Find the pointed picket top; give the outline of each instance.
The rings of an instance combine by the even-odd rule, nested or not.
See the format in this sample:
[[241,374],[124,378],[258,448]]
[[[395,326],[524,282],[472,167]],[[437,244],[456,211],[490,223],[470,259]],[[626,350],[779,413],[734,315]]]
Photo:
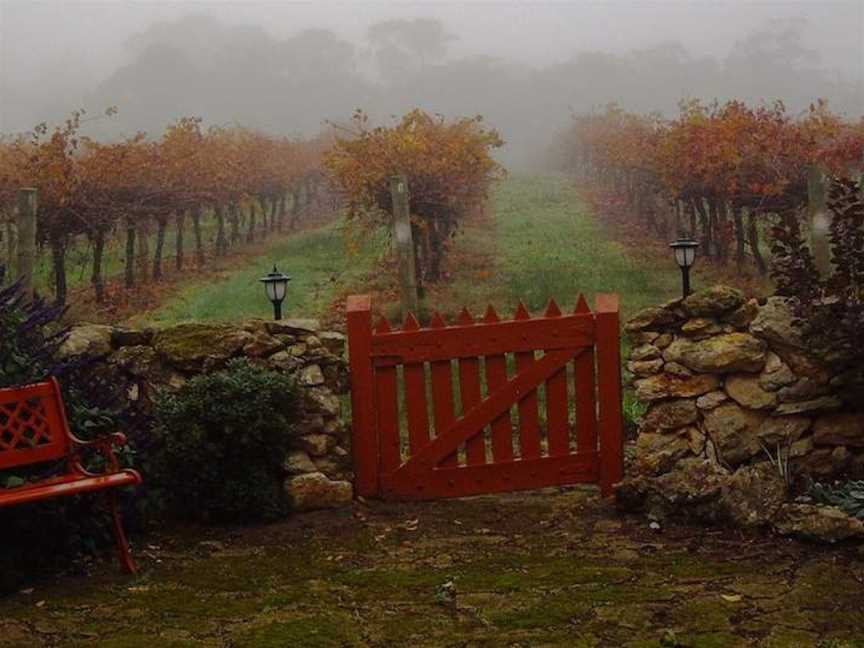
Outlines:
[[493,306],[489,304],[484,315],[483,320],[484,323],[495,323],[500,321],[499,317]]
[[375,326],[375,333],[387,333],[391,332],[390,326],[386,319],[382,315]]
[[522,320],[531,319],[531,316],[524,304],[524,303],[520,301],[517,307],[514,317],[515,320]]
[[435,311],[431,319],[430,324],[430,328],[445,328],[446,324],[443,318],[439,312]]
[[420,326],[416,318],[412,312],[408,312],[405,318],[403,323],[402,330],[406,331],[410,331],[419,330]]
[[559,317],[563,314],[554,298],[550,298],[545,313],[545,317],[551,317],[549,318]]
[[464,307],[460,313],[457,318],[457,324],[464,325],[471,325],[475,323],[474,319],[466,307]]
[[591,312],[587,302],[585,299],[584,295],[580,293],[577,302],[574,312],[575,314],[589,313]]

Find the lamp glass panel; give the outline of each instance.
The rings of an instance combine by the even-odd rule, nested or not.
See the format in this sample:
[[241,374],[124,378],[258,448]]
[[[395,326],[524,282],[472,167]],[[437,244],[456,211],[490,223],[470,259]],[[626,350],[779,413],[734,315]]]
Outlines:
[[685,261],[684,266],[688,267],[692,266],[695,260],[695,255],[696,251],[695,247],[689,247],[684,249],[684,259]]
[[271,302],[276,300],[276,291],[275,282],[268,281],[264,283],[265,287],[265,290],[267,297]]
[[674,251],[676,263],[681,267],[686,267],[686,250],[680,247],[675,247]]
[[287,281],[283,280],[280,280],[273,283],[274,288],[275,300],[281,302],[285,298],[287,290]]

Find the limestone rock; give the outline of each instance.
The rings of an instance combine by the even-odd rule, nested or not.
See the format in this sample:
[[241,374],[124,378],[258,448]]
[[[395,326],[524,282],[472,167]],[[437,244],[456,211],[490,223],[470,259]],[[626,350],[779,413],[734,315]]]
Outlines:
[[683,458],[674,470],[657,477],[642,475],[626,478],[615,488],[616,505],[623,510],[648,509],[653,516],[659,519],[678,513],[698,512],[700,508],[708,507],[719,498],[722,486],[728,478],[728,472],[710,460],[695,458]]
[[839,445],[857,447],[864,447],[864,415],[860,414],[837,413],[823,416],[817,419],[814,426],[813,442],[818,445]]
[[697,408],[701,410],[707,410],[714,409],[722,403],[728,400],[728,396],[723,390],[718,390],[710,392],[699,397],[696,401]]
[[698,396],[717,389],[720,383],[719,379],[716,375],[708,374],[680,377],[670,375],[663,373],[635,381],[636,396],[642,402],[671,398],[684,398]]
[[625,324],[625,331],[632,333],[652,329],[664,328],[677,322],[678,318],[675,313],[670,310],[660,307],[649,307],[640,311]]
[[830,477],[834,475],[835,458],[832,456],[834,448],[826,447],[813,447],[810,451],[796,458],[795,465],[800,472],[811,476],[822,477]]
[[318,320],[312,319],[296,319],[286,319],[266,322],[265,327],[268,333],[272,335],[303,335],[315,333],[320,329],[320,324]]
[[781,360],[779,356],[772,352],[767,353],[765,366],[759,377],[760,386],[767,391],[776,391],[783,387],[790,385],[796,381],[797,377],[792,371],[786,363]]
[[353,489],[351,483],[346,481],[333,481],[321,472],[313,472],[296,476],[286,481],[285,490],[292,503],[294,510],[303,511],[326,508],[335,508],[350,504],[353,498]]
[[750,372],[760,371],[764,367],[766,346],[764,342],[746,333],[729,333],[698,341],[682,338],[677,339],[664,351],[663,356],[667,362],[677,362],[697,372],[703,373]]
[[298,447],[304,451],[311,457],[315,458],[327,455],[337,444],[335,437],[324,434],[309,434],[297,438],[296,443]]
[[757,315],[759,311],[759,306],[756,299],[751,299],[735,310],[722,317],[722,321],[738,329],[746,329],[750,325]]
[[636,348],[630,353],[630,361],[642,361],[655,359],[660,357],[661,354],[658,348],[650,344],[646,344]]
[[782,507],[773,521],[775,529],[782,534],[790,534],[804,539],[831,542],[835,542],[855,538],[864,538],[864,521],[850,516],[837,508],[807,504],[790,503]]
[[826,384],[830,381],[831,373],[821,362],[808,352],[798,349],[778,345],[773,347],[777,354],[791,369],[797,376],[806,377],[819,384]]
[[318,337],[324,347],[333,354],[340,356],[344,353],[346,346],[346,337],[344,334],[334,331],[326,331],[319,333]]
[[296,369],[302,365],[302,359],[295,356],[288,351],[280,351],[269,357],[267,361],[272,367],[286,371],[291,371]]
[[309,349],[320,349],[324,347],[321,341],[316,335],[308,335],[303,338],[303,342],[306,344]]
[[638,346],[653,343],[661,334],[655,331],[641,331],[630,333],[627,336],[634,346]]
[[790,445],[800,439],[809,428],[811,424],[811,420],[805,416],[791,415],[789,416],[769,417],[764,420],[758,431],[758,437],[764,445],[770,447],[779,445],[783,446]]
[[767,409],[776,405],[777,397],[775,393],[764,390],[760,384],[759,377],[753,374],[734,374],[727,377],[725,381],[725,389],[729,396],[739,404],[750,409]]
[[128,346],[144,346],[152,344],[153,332],[151,329],[139,329],[113,328],[111,334],[111,343],[114,348],[120,348]]
[[659,349],[664,349],[670,345],[674,340],[674,336],[669,333],[664,333],[654,340],[653,344]]
[[794,383],[779,390],[777,396],[782,403],[806,400],[812,400],[813,398],[827,394],[829,390],[828,386],[814,381],[806,377],[802,377]]
[[663,370],[664,372],[673,376],[680,377],[682,378],[692,376],[693,372],[682,365],[678,363],[674,362],[669,362],[664,365]]
[[698,418],[698,412],[694,401],[690,399],[679,399],[659,402],[651,405],[642,420],[641,430],[648,431],[674,429],[694,423]]
[[744,297],[742,291],[723,285],[715,285],[715,286],[695,292],[687,297],[683,302],[683,306],[690,315],[696,317],[709,317],[723,314],[738,308],[744,303]]
[[750,332],[767,341],[797,348],[803,347],[799,318],[794,314],[794,302],[789,298],[774,296],[767,299],[750,325]]
[[627,363],[627,369],[636,376],[644,377],[659,373],[663,369],[664,361],[660,358],[656,358],[658,359],[639,361],[632,361]]
[[319,365],[313,364],[304,368],[300,373],[299,382],[304,385],[311,386],[321,385],[326,381]]
[[109,359],[110,364],[120,368],[137,377],[145,377],[157,379],[164,374],[164,369],[155,350],[149,346],[138,345],[122,347],[111,355]]
[[112,327],[103,325],[88,324],[72,328],[58,350],[58,355],[62,358],[84,355],[93,356],[103,356],[109,354],[112,349]]
[[257,331],[252,334],[254,338],[243,347],[243,353],[248,356],[255,357],[266,357],[280,350],[285,346],[282,342],[264,331]]
[[705,427],[717,450],[720,459],[731,466],[735,466],[746,461],[757,454],[761,448],[757,434],[760,427],[766,415],[760,412],[744,409],[735,403],[725,403],[705,413],[704,418]]
[[316,465],[310,458],[308,453],[302,450],[296,450],[288,453],[283,466],[285,472],[289,475],[295,475],[308,473],[317,471]]
[[841,407],[842,403],[839,398],[832,396],[824,396],[819,398],[807,401],[780,404],[775,410],[773,415],[779,416],[792,414],[811,413],[835,410]]
[[681,333],[693,339],[702,339],[709,336],[717,334],[721,332],[721,327],[713,319],[705,318],[692,318],[684,323],[681,328]]
[[638,436],[636,443],[637,461],[637,470],[641,473],[656,475],[666,472],[673,468],[676,462],[685,456],[700,453],[704,447],[704,436],[694,427],[687,427],[672,434],[642,433]]
[[311,413],[319,413],[331,416],[338,416],[341,410],[341,405],[338,397],[332,394],[328,389],[319,387],[313,387],[306,390],[305,397],[305,401],[306,409]]
[[789,458],[796,458],[805,456],[814,450],[814,445],[812,437],[808,436],[792,443],[789,449]]
[[187,322],[160,330],[154,335],[153,346],[165,361],[181,370],[192,371],[199,371],[207,365],[217,364],[224,361],[240,352],[246,344],[250,343],[254,338],[253,334],[229,325],[197,322]]
[[770,463],[764,462],[751,466],[743,466],[733,473],[723,486],[719,504],[725,517],[734,524],[745,527],[756,527],[768,524],[783,504],[787,497],[787,486],[775,468]]

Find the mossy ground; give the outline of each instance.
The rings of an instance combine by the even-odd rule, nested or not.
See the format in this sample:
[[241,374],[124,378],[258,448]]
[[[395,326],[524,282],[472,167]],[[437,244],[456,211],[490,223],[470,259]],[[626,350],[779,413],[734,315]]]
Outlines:
[[[416,504],[368,503],[343,510],[299,515],[278,524],[242,529],[189,529],[134,538],[143,569],[137,577],[120,576],[113,564],[101,564],[90,577],[59,577],[0,600],[0,646],[222,646],[226,647],[459,646],[670,646],[713,647],[864,647],[864,557],[853,547],[822,548],[762,535],[743,536],[697,527],[671,527],[656,533],[640,519],[621,517],[590,488],[578,489]],[[442,596],[442,584],[455,583],[455,597]]]

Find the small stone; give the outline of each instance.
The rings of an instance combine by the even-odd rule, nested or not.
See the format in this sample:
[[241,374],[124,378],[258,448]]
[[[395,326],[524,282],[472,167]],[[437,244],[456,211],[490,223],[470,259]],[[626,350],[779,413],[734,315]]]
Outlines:
[[766,356],[766,362],[763,371],[759,377],[760,386],[767,391],[776,391],[795,382],[798,378],[792,371],[787,364],[782,361],[779,356],[772,352],[768,352]]
[[715,286],[695,292],[687,297],[683,303],[684,308],[694,317],[708,317],[723,314],[738,308],[744,303],[744,296],[740,290],[725,285],[715,285]]
[[653,331],[641,331],[628,334],[628,337],[634,346],[638,346],[653,343],[660,335],[660,333]]
[[746,461],[757,454],[761,448],[757,434],[760,427],[766,415],[760,412],[745,409],[734,403],[725,403],[706,413],[704,419],[705,428],[717,449],[720,459],[731,466],[735,466]]
[[323,384],[325,380],[320,366],[314,364],[306,367],[300,372],[299,380],[301,384],[309,386],[315,386]]
[[320,472],[314,472],[293,477],[285,482],[285,490],[295,510],[304,511],[316,509],[341,507],[351,503],[353,496],[353,489],[350,482],[330,480],[327,476]]
[[811,400],[815,397],[825,395],[829,390],[828,386],[814,381],[806,377],[802,377],[794,383],[779,390],[778,395],[780,402],[793,402],[805,400]]
[[750,466],[744,466],[735,471],[723,486],[719,504],[722,508],[723,515],[736,525],[747,527],[756,527],[768,524],[786,500],[788,490],[786,484],[775,468],[766,462]]
[[281,334],[296,335],[303,335],[317,332],[320,328],[320,324],[318,320],[312,319],[287,319],[271,321],[267,321],[265,325],[267,332],[273,335]]
[[750,325],[749,329],[752,334],[770,342],[798,348],[802,348],[803,344],[800,325],[800,319],[794,314],[794,301],[789,298],[774,296],[767,299]]
[[662,353],[666,362],[677,362],[696,372],[703,373],[751,372],[761,371],[765,361],[765,343],[746,333],[729,333],[698,341],[682,338],[676,340]]
[[301,342],[290,346],[286,349],[289,354],[295,357],[300,357],[306,354],[307,350],[307,345]]
[[113,328],[111,334],[111,344],[115,349],[130,346],[146,346],[151,344],[153,336],[153,329],[135,329]]
[[791,444],[801,438],[810,427],[811,421],[808,417],[792,415],[791,416],[771,417],[766,418],[758,430],[758,435],[763,444],[769,447],[779,445],[783,446]]
[[636,348],[630,353],[630,361],[642,361],[655,359],[660,357],[661,354],[659,349],[653,345],[647,344]]
[[243,353],[248,356],[253,357],[263,357],[268,356],[282,349],[284,344],[277,339],[263,331],[253,333],[254,338],[243,347]]
[[782,534],[790,534],[804,539],[821,541],[834,542],[855,538],[864,538],[864,520],[857,519],[834,507],[790,503],[782,507],[773,521],[774,527]]
[[864,414],[855,414],[840,413],[826,415],[817,419],[814,425],[814,442],[819,445],[837,445],[859,447],[864,447]]
[[66,358],[78,356],[106,356],[112,351],[112,326],[90,324],[73,327],[68,333],[57,352],[61,358]]
[[728,395],[724,391],[719,390],[710,392],[699,397],[696,401],[697,408],[704,410],[710,410],[715,408],[728,399]]
[[802,457],[810,453],[814,448],[813,437],[806,437],[794,442],[790,445],[789,452],[789,458],[797,458]]
[[666,373],[674,376],[683,378],[688,377],[693,375],[693,372],[688,369],[682,365],[678,363],[674,362],[669,362],[664,365],[663,370]]
[[735,374],[727,377],[725,381],[725,389],[729,396],[739,404],[750,409],[767,409],[772,407],[777,403],[777,394],[765,390],[760,386],[759,377],[751,374]]
[[640,311],[625,324],[625,331],[630,332],[637,332],[652,329],[662,328],[669,325],[676,323],[678,318],[673,311],[660,307],[650,307]]
[[662,528],[661,527],[659,523],[655,521],[651,521],[648,526],[651,530],[658,531]]
[[313,463],[308,453],[302,450],[296,450],[288,453],[284,463],[283,467],[287,474],[292,475],[303,474],[317,471],[316,463]]
[[793,414],[834,410],[838,409],[843,405],[839,398],[832,396],[825,396],[814,400],[792,403],[785,403],[778,406],[772,415],[779,416]]
[[267,359],[268,364],[277,369],[288,371],[298,368],[302,363],[302,361],[288,351],[281,351],[274,354]]
[[698,396],[717,389],[720,383],[719,377],[712,374],[704,374],[680,377],[666,374],[660,374],[634,381],[637,399],[644,402],[669,398],[682,398]]
[[677,431],[673,434],[664,434],[645,432],[639,434],[636,441],[637,464],[639,473],[657,475],[667,472],[672,469],[678,460],[690,454],[701,452],[700,440],[704,443],[704,439],[696,428],[690,427]]
[[330,435],[322,434],[309,434],[297,438],[297,445],[311,457],[322,457],[328,454],[336,445],[336,439]]
[[694,318],[685,322],[681,328],[681,332],[688,337],[694,339],[701,339],[721,332],[721,328],[714,320],[707,318]]
[[759,310],[757,299],[751,299],[737,309],[722,317],[722,321],[729,324],[738,329],[745,329],[750,325],[757,315]]
[[314,335],[309,335],[302,339],[306,344],[309,349],[317,349],[322,348],[323,345],[318,337]]
[[778,345],[773,348],[777,354],[791,369],[796,376],[806,377],[819,384],[828,384],[832,376],[832,374],[820,361],[808,352],[798,349]]
[[694,401],[690,399],[679,399],[664,401],[651,405],[642,420],[640,431],[666,430],[682,427],[693,423],[697,420],[699,415]]
[[307,410],[311,413],[319,413],[335,417],[339,416],[341,409],[340,399],[331,393],[328,389],[320,387],[307,388],[305,396]]
[[832,473],[835,474],[839,474],[844,473],[851,461],[852,455],[845,446],[838,446],[832,451],[831,455]]
[[318,334],[318,337],[323,346],[332,353],[341,357],[345,350],[347,337],[343,334],[335,331],[324,331]]
[[674,340],[674,336],[669,333],[664,333],[654,340],[653,344],[659,349],[664,349],[670,345]]
[[661,357],[653,360],[638,361],[628,362],[627,367],[628,371],[637,376],[648,376],[659,373],[663,369],[664,363]]

